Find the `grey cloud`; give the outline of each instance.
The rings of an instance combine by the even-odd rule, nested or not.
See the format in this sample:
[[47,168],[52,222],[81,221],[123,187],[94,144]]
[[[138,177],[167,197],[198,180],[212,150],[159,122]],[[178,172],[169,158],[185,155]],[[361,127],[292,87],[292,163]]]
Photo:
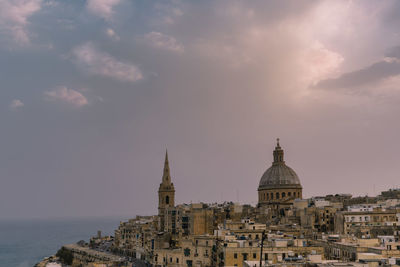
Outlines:
[[328,79],[320,81],[315,87],[326,89],[351,88],[365,85],[378,82],[386,78],[400,74],[400,64],[397,60],[389,61],[382,60],[364,68],[351,72],[343,74],[337,78],[333,79]]
[[337,78],[332,79],[328,79],[320,81],[316,86],[317,87],[325,89],[352,88],[376,83],[386,78],[392,77],[400,74],[400,46],[396,46],[389,50],[386,54],[386,58],[382,60],[365,67],[361,69],[343,74]]
[[388,51],[389,52],[385,55],[390,58],[400,59],[400,46],[395,46],[397,47],[394,47]]
[[89,42],[82,45],[78,46],[73,49],[73,53],[74,59],[77,65],[85,71],[91,74],[103,76],[113,78],[117,80],[123,81],[134,82],[143,78],[142,72],[140,70],[136,65],[118,60],[113,57],[107,53],[101,51],[92,43]]

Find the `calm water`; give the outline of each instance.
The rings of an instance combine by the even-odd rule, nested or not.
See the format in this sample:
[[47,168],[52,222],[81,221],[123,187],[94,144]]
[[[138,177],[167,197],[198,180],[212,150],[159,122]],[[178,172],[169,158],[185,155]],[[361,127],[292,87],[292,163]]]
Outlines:
[[0,221],[0,267],[31,267],[44,257],[54,254],[63,244],[74,243],[80,240],[88,241],[90,237],[97,234],[97,230],[101,230],[104,235],[113,235],[114,231],[118,226],[121,220],[126,220],[126,218],[95,218],[86,219],[44,220],[18,221]]

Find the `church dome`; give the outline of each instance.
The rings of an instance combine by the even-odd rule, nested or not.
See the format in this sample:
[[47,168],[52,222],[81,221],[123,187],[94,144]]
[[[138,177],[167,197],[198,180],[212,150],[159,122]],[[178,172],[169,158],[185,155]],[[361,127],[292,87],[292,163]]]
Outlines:
[[266,170],[261,179],[259,185],[259,189],[268,189],[289,188],[302,188],[298,177],[296,173],[293,169],[286,165],[283,159],[284,153],[282,149],[279,144],[279,138],[277,145],[273,153],[274,155],[274,161],[271,167]]

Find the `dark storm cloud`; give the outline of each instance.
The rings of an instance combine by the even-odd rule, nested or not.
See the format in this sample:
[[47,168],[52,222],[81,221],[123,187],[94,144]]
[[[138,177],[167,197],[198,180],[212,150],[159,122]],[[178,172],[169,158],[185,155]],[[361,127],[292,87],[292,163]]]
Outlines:
[[396,47],[391,48],[386,55],[386,57],[392,58],[400,60],[400,46],[396,46]]
[[328,89],[349,88],[357,87],[362,86],[367,84],[370,85],[380,81],[386,78],[400,74],[400,63],[396,61],[389,62],[387,61],[380,61],[364,68],[359,70],[343,74],[339,77],[334,79],[330,79],[319,81],[316,87]]
[[360,87],[366,85],[371,85],[381,81],[386,78],[392,77],[400,74],[400,45],[389,50],[387,54],[385,59],[365,67],[361,69],[343,74],[337,78],[323,80],[317,83],[315,87],[319,88],[330,89],[341,89],[339,88],[350,89],[356,87]]

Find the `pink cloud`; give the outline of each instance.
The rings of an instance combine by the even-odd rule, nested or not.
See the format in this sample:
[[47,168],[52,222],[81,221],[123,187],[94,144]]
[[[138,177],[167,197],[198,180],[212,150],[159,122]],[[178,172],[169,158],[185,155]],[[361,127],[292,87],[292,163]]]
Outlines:
[[87,99],[84,95],[77,91],[72,89],[68,89],[67,87],[63,86],[59,87],[52,91],[48,91],[44,92],[44,93],[46,100],[50,101],[54,101],[63,102],[71,105],[76,107],[80,107],[84,106],[88,104],[88,100]]

